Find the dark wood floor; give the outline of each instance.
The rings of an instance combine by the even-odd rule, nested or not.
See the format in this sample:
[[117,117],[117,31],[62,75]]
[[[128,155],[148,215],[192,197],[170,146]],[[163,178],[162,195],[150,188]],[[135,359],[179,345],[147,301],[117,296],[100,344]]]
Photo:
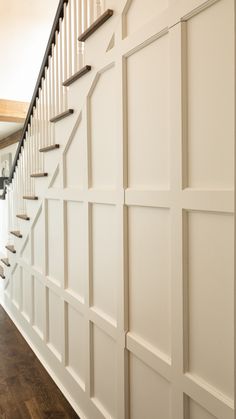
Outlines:
[[60,419],[64,418],[69,419],[78,419],[78,416],[71,407],[53,381],[34,354],[26,342],[0,305],[0,419]]

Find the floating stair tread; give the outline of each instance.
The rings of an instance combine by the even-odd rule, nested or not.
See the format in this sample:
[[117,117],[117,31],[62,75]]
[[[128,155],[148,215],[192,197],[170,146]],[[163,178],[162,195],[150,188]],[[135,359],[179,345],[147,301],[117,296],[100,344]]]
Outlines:
[[88,38],[98,29],[113,15],[113,10],[109,9],[108,9],[92,24],[79,36],[78,40],[81,42],[83,42]]
[[48,173],[36,173],[29,175],[33,178],[37,178],[46,177],[48,176]]
[[59,144],[56,144],[52,145],[39,149],[39,152],[48,152],[59,148],[60,146]]
[[10,235],[11,234],[18,238],[22,238],[22,235],[20,231],[10,231]]
[[1,261],[3,263],[8,267],[10,267],[10,264],[8,258],[2,258]]
[[74,110],[73,109],[69,109],[61,113],[50,119],[50,122],[54,122],[53,123],[57,122],[62,119],[67,118],[65,117],[69,116],[74,113]]
[[67,87],[80,78],[86,74],[91,70],[91,66],[87,65],[86,65],[73,75],[63,82],[63,86],[65,86]]
[[4,270],[2,266],[0,266],[0,277],[3,279],[5,279]]
[[30,219],[30,217],[25,214],[17,214],[16,217],[23,220],[29,221]]
[[16,251],[13,245],[8,245],[4,247],[12,253],[16,253]]
[[23,196],[23,199],[28,200],[38,200],[38,197],[36,196]]

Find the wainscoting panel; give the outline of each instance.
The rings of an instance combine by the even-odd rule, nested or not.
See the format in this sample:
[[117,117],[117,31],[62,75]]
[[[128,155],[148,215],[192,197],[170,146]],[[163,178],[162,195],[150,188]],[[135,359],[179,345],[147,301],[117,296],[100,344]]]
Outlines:
[[49,177],[34,179],[38,201],[26,201],[26,208],[30,221],[19,220],[19,228],[23,233],[23,238],[11,237],[17,253],[8,255],[11,267],[5,269],[4,306],[82,419],[234,419],[235,369],[234,327],[234,238],[234,219],[235,79],[234,24],[235,4],[233,0],[132,0],[106,0],[106,7],[115,9],[113,17],[85,42],[85,65],[91,65],[91,71],[68,87],[68,105],[75,113],[55,124],[55,140],[61,147],[45,154],[45,167]]

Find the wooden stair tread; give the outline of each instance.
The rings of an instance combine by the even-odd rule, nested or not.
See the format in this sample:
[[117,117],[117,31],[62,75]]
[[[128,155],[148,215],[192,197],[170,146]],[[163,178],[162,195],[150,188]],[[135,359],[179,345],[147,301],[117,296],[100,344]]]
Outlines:
[[35,174],[31,174],[30,177],[35,178],[39,178],[48,176],[48,173],[33,173]]
[[78,41],[83,42],[88,38],[98,29],[113,15],[113,10],[109,9],[108,9],[92,24],[79,36]]
[[13,245],[7,245],[4,247],[12,253],[16,253],[16,251]]
[[91,70],[91,66],[87,65],[86,65],[73,75],[63,82],[63,86],[65,86],[67,87],[80,78],[86,74]]
[[22,238],[22,235],[20,231],[10,231],[10,235],[11,234],[18,238]]
[[8,267],[10,267],[10,264],[8,258],[2,258],[1,261],[3,263]]
[[73,109],[69,109],[61,113],[50,119],[50,122],[54,122],[53,123],[57,122],[62,119],[67,118],[65,117],[69,116],[74,113],[74,110]]
[[23,199],[28,200],[38,200],[38,197],[36,196],[23,196]]
[[25,214],[17,214],[16,217],[23,220],[29,221],[30,219],[30,217]]
[[4,270],[2,266],[0,266],[0,277],[3,279],[5,279]]
[[58,144],[53,144],[55,145],[50,145],[46,147],[39,149],[39,152],[48,152],[59,148],[61,146]]

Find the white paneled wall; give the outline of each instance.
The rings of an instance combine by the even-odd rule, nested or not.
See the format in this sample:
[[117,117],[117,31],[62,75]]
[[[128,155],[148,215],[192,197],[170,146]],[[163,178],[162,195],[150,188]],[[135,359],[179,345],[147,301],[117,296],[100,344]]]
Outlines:
[[[9,237],[17,252],[8,255],[11,266],[6,269],[4,306],[82,418],[97,419],[235,419],[234,402],[235,385],[234,310],[234,232],[235,64],[235,5],[233,0],[204,1],[200,0],[106,0],[105,4],[95,1],[93,11],[89,8],[92,2],[68,2],[60,28],[27,136],[7,198],[11,209],[10,227],[22,231],[23,239]],[[76,43],[77,36],[106,8],[114,9],[114,15],[84,43]],[[84,65],[92,65],[91,71],[68,87],[62,87],[61,82]],[[74,109],[74,114],[52,125],[49,118],[68,109]],[[43,157],[38,148],[54,144],[61,146]],[[28,214],[31,221],[15,220],[15,204],[18,212]],[[35,173],[45,171],[49,177],[34,179],[29,177],[33,169]],[[37,195],[39,201],[24,201],[23,194]]]

